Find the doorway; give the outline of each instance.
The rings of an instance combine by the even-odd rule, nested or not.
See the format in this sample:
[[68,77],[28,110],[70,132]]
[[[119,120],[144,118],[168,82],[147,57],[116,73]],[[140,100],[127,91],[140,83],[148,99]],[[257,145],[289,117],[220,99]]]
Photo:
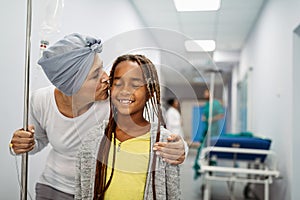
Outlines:
[[300,193],[297,187],[300,183],[300,173],[298,169],[300,168],[300,161],[298,158],[297,153],[300,149],[298,143],[297,145],[296,141],[300,141],[300,137],[299,132],[300,128],[300,124],[298,121],[300,118],[300,104],[299,106],[300,98],[300,91],[297,87],[300,83],[300,78],[299,80],[300,72],[300,25],[298,25],[298,27],[294,30],[293,35],[293,85],[293,91],[292,89],[293,95],[293,125],[292,129],[293,133],[293,137],[292,141],[294,141],[292,144],[292,161],[293,161],[292,165],[293,169],[292,174],[292,186],[292,199],[300,199]]

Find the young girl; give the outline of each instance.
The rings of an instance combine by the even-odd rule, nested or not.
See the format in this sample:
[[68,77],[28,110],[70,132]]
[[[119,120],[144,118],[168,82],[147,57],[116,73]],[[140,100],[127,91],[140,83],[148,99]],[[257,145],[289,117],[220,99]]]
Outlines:
[[[88,135],[84,141],[78,155],[76,182],[76,190],[75,199],[92,199],[96,200],[109,199],[128,199],[132,200],[151,199],[180,199],[179,176],[179,167],[165,162],[153,152],[151,146],[158,141],[167,141],[170,132],[163,128],[163,120],[160,105],[160,88],[157,73],[155,67],[151,61],[144,56],[140,55],[124,55],[117,58],[112,67],[110,78],[110,97],[111,107],[109,121],[101,125],[90,130]],[[154,121],[153,116],[156,116],[158,122],[154,123],[149,120]],[[143,113],[147,113],[147,119],[146,120]]]

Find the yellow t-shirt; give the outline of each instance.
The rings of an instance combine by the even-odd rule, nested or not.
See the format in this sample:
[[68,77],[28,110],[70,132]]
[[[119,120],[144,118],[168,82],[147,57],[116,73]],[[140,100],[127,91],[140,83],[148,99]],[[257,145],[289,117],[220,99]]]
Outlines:
[[[115,165],[113,177],[109,187],[105,193],[105,200],[116,200],[120,199],[125,200],[139,200],[143,199],[145,186],[148,167],[149,162],[150,144],[150,133],[121,142],[116,139],[116,150]],[[109,156],[108,166],[107,173],[107,180],[108,182],[111,173],[111,169],[113,156],[113,151],[114,145],[112,140]]]

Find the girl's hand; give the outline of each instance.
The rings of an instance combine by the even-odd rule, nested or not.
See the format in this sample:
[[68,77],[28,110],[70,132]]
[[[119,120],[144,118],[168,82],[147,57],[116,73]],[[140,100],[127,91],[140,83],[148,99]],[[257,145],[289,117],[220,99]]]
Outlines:
[[164,160],[165,161],[171,164],[177,165],[183,163],[183,162],[185,159],[185,147],[183,139],[178,135],[176,134],[171,134],[168,138],[168,142],[158,142],[154,144],[153,150],[157,152],[156,153],[157,155],[162,157]]

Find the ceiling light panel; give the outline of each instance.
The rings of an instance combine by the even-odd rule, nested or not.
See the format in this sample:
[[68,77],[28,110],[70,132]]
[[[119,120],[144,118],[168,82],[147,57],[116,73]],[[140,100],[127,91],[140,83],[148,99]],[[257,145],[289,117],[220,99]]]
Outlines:
[[176,8],[178,12],[189,11],[215,11],[219,9],[220,8],[221,0],[173,0]]
[[192,52],[207,52],[214,51],[216,46],[216,45],[214,40],[186,40],[185,43],[185,47],[187,51]]

